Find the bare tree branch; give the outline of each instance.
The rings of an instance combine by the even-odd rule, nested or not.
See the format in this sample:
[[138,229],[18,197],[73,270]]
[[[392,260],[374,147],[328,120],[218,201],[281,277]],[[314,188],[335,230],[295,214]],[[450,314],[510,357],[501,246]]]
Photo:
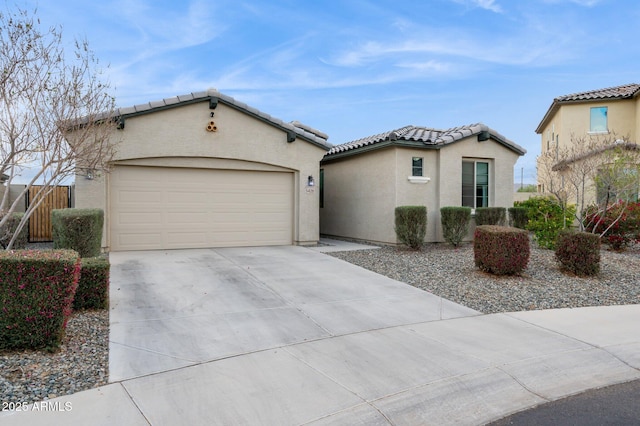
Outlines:
[[[16,235],[27,222],[31,214],[51,191],[50,187],[74,176],[77,167],[107,171],[116,149],[108,140],[115,126],[113,116],[115,99],[109,94],[109,85],[102,80],[97,61],[86,40],[76,41],[72,53],[65,51],[60,28],[41,29],[36,11],[17,10],[0,13],[0,173],[10,176],[6,186],[26,171],[35,172],[23,191],[22,196],[35,184],[42,184],[45,189],[36,193],[21,222]],[[15,211],[19,200],[9,205],[9,191],[6,191],[0,202],[0,210],[9,213]],[[8,220],[9,214],[5,214],[0,221],[0,227]],[[8,247],[16,240],[14,236]]]

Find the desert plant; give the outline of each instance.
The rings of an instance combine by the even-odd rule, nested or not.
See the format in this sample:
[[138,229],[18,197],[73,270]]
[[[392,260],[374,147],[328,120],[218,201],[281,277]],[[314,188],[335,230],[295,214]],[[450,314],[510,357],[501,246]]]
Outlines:
[[441,222],[443,230],[443,236],[445,240],[456,247],[461,243],[468,232],[469,224],[471,216],[471,208],[467,207],[456,207],[449,206],[440,208],[441,216]]
[[528,220],[527,213],[527,208],[522,206],[515,206],[508,209],[510,226],[522,229],[526,229],[527,224]]
[[571,272],[579,276],[589,276],[596,275],[600,269],[600,236],[585,232],[573,232],[568,230],[564,230],[559,233],[556,245],[555,255],[563,270]]
[[45,348],[53,350],[59,347],[63,337],[67,321],[72,311],[72,304],[78,281],[80,269],[80,260],[77,252],[70,250],[48,250],[44,251],[24,250],[0,251],[0,299],[2,303],[2,313],[0,317],[0,349],[34,349]]
[[502,207],[478,207],[475,211],[475,220],[476,226],[489,225],[504,225],[506,222],[506,209]]
[[533,197],[525,201],[516,204],[526,208],[528,220],[526,229],[532,231],[536,241],[541,248],[554,249],[558,234],[561,230],[570,226],[574,220],[575,214],[575,206],[562,207],[557,200],[552,197]]
[[605,212],[601,212],[596,208],[589,209],[585,214],[587,224],[584,231],[601,236],[606,243],[614,250],[621,251],[634,242],[640,242],[640,202],[628,202],[619,201],[608,208]]
[[83,258],[81,261],[81,267],[80,276],[73,304],[73,310],[90,309],[106,309],[108,306],[109,296],[108,298],[109,286],[109,273],[110,265],[108,259],[104,257],[95,257],[93,258]]
[[89,257],[96,257],[100,255],[104,214],[103,210],[99,209],[53,209],[51,215],[52,219],[53,239],[53,246],[57,249],[69,249],[76,250],[82,258]]
[[530,253],[528,232],[517,228],[500,226],[484,225],[476,228],[474,235],[474,257],[475,265],[481,270],[498,275],[509,275],[518,274],[525,270],[528,264]]
[[427,217],[427,211],[425,206],[400,206],[395,208],[395,231],[399,241],[413,249],[419,249],[422,247],[426,233]]

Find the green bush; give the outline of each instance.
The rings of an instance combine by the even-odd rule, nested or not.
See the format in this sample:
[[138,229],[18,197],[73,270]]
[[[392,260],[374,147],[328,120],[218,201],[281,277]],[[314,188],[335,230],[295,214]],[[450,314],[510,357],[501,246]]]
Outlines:
[[522,229],[526,229],[527,224],[528,220],[527,213],[527,208],[523,206],[515,206],[508,209],[509,215],[509,220],[510,226]]
[[107,309],[109,299],[108,295],[109,289],[109,273],[110,265],[108,259],[103,257],[96,257],[92,258],[83,258],[81,261],[81,267],[80,276],[73,304],[73,310],[90,309]]
[[102,232],[104,219],[104,212],[100,209],[80,209],[71,208],[67,209],[53,209],[51,215],[52,220],[53,242],[54,249],[69,249],[76,250],[82,258],[99,256],[101,251]]
[[456,247],[462,242],[468,231],[471,215],[471,208],[467,207],[454,207],[448,206],[440,208],[441,216],[441,222],[443,230],[443,236],[445,240]]
[[599,236],[586,232],[575,232],[564,230],[559,233],[558,240],[556,244],[555,256],[560,265],[563,270],[571,272],[579,276],[589,276],[596,275],[600,269],[600,246],[601,242]]
[[425,206],[400,206],[395,208],[395,230],[398,240],[402,243],[414,249],[419,249],[422,247],[426,233],[427,219],[427,211]]
[[[14,234],[20,222],[24,216],[24,213],[12,213],[11,216],[5,224],[0,229],[0,245],[4,248],[6,248]],[[14,242],[12,249],[25,249],[28,242],[28,225],[25,225]],[[0,212],[0,221],[5,214]]]
[[60,346],[68,319],[72,311],[72,304],[78,282],[80,270],[80,260],[77,252],[70,250],[48,250],[42,251],[28,250],[0,251],[0,301],[2,301],[2,313],[0,317],[0,350],[11,349],[34,349],[45,348],[53,350]]
[[506,209],[502,207],[478,207],[475,211],[475,220],[476,226],[489,225],[504,225],[506,222]]
[[484,225],[476,228],[474,235],[474,257],[475,265],[483,271],[499,275],[509,275],[518,274],[525,270],[528,264],[530,254],[529,237],[527,232],[518,228],[499,226]]
[[558,234],[563,229],[571,225],[575,216],[575,206],[568,206],[565,210],[553,197],[533,197],[525,201],[515,204],[526,208],[528,220],[526,229],[533,232],[536,241],[541,248],[554,249]]

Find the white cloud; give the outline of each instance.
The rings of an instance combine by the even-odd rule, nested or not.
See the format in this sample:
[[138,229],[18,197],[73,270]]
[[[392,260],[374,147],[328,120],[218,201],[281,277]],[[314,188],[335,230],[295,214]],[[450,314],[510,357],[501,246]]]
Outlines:
[[502,8],[498,3],[497,5],[495,0],[451,0],[456,3],[464,5],[467,5],[471,7],[476,7],[491,11],[497,13],[504,13]]

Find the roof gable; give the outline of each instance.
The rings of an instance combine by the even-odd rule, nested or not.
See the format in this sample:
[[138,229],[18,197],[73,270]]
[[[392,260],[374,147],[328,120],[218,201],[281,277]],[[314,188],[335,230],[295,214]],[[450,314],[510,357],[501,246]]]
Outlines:
[[189,104],[208,101],[210,109],[215,109],[218,103],[222,103],[227,106],[237,110],[275,127],[287,133],[287,140],[292,143],[296,137],[328,150],[333,146],[327,142],[328,138],[326,134],[316,130],[297,121],[287,123],[246,104],[236,100],[232,97],[223,94],[214,89],[209,90],[200,92],[193,92],[189,94],[177,96],[134,106],[117,109],[115,114],[120,124],[123,128],[125,124],[126,118],[144,114],[152,113]]
[[411,146],[425,148],[438,149],[471,136],[477,135],[479,141],[492,139],[521,155],[525,154],[526,150],[482,123],[478,123],[470,125],[456,127],[444,130],[410,125],[391,131],[370,136],[342,144],[334,146],[329,150],[324,159],[329,159],[358,154],[374,149],[392,145],[401,146]]
[[576,93],[560,96],[555,98],[540,123],[536,129],[536,133],[541,133],[548,120],[552,117],[563,104],[589,102],[596,102],[604,100],[613,100],[632,99],[640,93],[640,84],[633,83],[624,85]]

